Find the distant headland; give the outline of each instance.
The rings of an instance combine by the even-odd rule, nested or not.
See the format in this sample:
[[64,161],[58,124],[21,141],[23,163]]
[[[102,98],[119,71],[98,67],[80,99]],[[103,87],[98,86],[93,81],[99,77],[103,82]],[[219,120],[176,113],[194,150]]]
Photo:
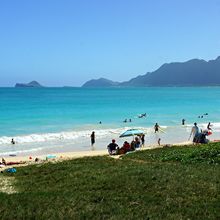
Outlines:
[[87,81],[82,87],[112,87],[117,86],[121,83],[118,82],[114,82],[110,80],[103,78],[99,78],[101,79],[95,80],[95,79]]
[[90,80],[81,86],[84,87],[129,87],[166,86],[220,86],[220,56],[213,60],[207,61],[199,59],[194,59],[184,62],[176,62],[163,64],[162,66],[155,71],[151,72],[148,72],[144,75],[140,75],[127,81],[119,83],[120,82],[114,82],[110,80],[102,78]]
[[39,83],[36,81],[32,81],[29,83],[16,83],[15,87],[17,88],[20,87],[25,88],[23,87],[28,87],[31,88],[29,87],[34,88],[41,88],[45,86],[43,86]]

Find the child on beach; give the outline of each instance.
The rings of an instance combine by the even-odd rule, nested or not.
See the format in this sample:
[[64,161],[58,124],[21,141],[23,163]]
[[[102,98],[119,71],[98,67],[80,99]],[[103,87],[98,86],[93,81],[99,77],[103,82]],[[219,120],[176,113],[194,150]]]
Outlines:
[[158,142],[159,147],[160,145],[161,139],[159,137]]

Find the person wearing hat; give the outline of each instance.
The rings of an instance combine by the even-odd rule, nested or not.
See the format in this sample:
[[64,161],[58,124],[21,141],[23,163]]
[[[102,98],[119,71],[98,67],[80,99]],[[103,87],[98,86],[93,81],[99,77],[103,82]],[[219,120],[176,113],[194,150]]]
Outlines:
[[108,151],[110,155],[116,155],[118,150],[118,145],[114,142],[116,142],[115,139],[112,139],[112,141],[107,147]]

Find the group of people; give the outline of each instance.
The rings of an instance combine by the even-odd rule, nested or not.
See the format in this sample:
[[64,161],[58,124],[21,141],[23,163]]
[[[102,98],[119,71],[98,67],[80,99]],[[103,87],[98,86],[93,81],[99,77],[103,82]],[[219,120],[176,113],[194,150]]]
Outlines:
[[[120,154],[124,154],[130,151],[134,151],[135,150],[140,149],[141,146],[144,147],[145,140],[145,136],[143,133],[143,135],[135,137],[133,141],[130,143],[129,144],[126,140],[124,143],[122,147],[120,149],[119,147],[116,143],[115,139],[112,139],[112,142],[107,146],[109,154],[112,155]],[[93,147],[95,143],[95,132],[93,131],[90,136],[91,141],[91,145],[93,149]]]
[[209,140],[205,137],[211,134],[212,132],[210,131],[212,131],[211,127],[211,123],[209,122],[207,126],[207,129],[203,130],[204,131],[200,130],[199,129],[196,122],[195,122],[193,127],[192,128],[189,139],[189,141],[192,135],[193,137],[193,143],[198,144],[196,143],[200,143],[205,144],[209,142]]
[[[108,151],[110,155],[124,154],[128,152],[140,149],[141,146],[144,147],[145,141],[145,136],[144,134],[140,136],[136,136],[132,142],[130,143],[129,143],[126,141],[124,142],[122,147],[119,147],[114,138],[112,141],[107,147]],[[211,123],[209,122],[207,126],[207,129],[203,130],[203,131],[199,129],[196,122],[195,122],[193,127],[192,128],[189,139],[189,141],[192,136],[193,138],[193,143],[207,143],[210,141],[205,137],[213,133],[212,132]],[[91,137],[91,145],[92,147],[95,143],[95,132],[93,131],[90,137]],[[159,132],[159,130],[163,131],[160,127],[158,123],[157,122],[154,126],[154,131],[155,133]],[[158,140],[158,145],[160,145],[161,139],[160,137]],[[182,120],[182,125],[186,124],[185,123],[185,119]]]
[[110,156],[111,155],[116,155],[125,154],[125,153],[137,150],[139,150],[141,146],[144,147],[145,140],[145,136],[144,134],[138,137],[137,135],[131,143],[130,143],[126,141],[124,142],[122,147],[120,148],[116,142],[115,139],[112,139],[112,141],[107,147]]

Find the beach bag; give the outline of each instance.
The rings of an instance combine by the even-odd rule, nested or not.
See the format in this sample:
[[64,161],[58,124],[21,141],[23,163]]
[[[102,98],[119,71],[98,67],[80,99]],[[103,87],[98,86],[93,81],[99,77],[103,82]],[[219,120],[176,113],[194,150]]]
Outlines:
[[17,170],[14,168],[10,168],[6,170],[6,172],[11,173],[16,173]]

